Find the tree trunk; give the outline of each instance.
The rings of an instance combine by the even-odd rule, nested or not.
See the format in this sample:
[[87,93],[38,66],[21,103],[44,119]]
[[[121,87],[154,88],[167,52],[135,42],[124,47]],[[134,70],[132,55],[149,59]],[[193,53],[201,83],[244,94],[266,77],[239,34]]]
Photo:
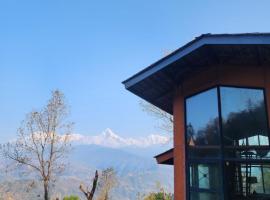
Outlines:
[[44,182],[44,200],[49,200],[49,194],[48,183],[46,182]]
[[84,189],[83,185],[80,185],[79,189],[82,191],[87,199],[88,200],[93,200],[94,195],[96,190],[98,178],[98,172],[96,169],[95,176],[93,182],[91,193],[88,189],[89,188]]

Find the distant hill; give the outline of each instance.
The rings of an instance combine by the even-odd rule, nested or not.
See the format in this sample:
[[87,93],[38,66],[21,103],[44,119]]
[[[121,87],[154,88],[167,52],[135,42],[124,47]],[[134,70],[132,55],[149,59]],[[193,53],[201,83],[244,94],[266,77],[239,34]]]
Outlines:
[[[131,172],[137,172],[149,170],[157,170],[158,166],[153,158],[154,157],[143,157],[140,155],[126,151],[123,149],[115,149],[103,147],[95,145],[79,145],[81,146],[76,146],[74,150],[70,156],[71,163],[74,163],[93,168],[102,169],[109,167],[113,167],[119,174],[125,174]],[[146,151],[148,149],[143,149]]]
[[[69,167],[56,181],[53,186],[53,196],[63,197],[65,195],[75,194],[80,196],[82,200],[85,199],[84,198],[78,188],[81,182],[90,184],[90,182],[96,169],[101,170],[109,167],[113,167],[117,173],[118,181],[118,186],[112,191],[111,200],[135,200],[137,193],[143,194],[151,191],[156,190],[156,183],[160,182],[168,191],[173,192],[173,168],[170,166],[163,166],[157,165],[153,157],[155,155],[163,151],[168,149],[170,145],[163,143],[152,143],[148,145],[133,145],[135,144],[125,145],[110,146],[108,141],[106,142],[102,140],[100,145],[83,142],[79,142],[79,140],[73,140],[73,150],[69,157]],[[33,200],[40,199],[39,195],[42,195],[42,188],[38,182],[35,182],[32,188],[27,187],[32,184],[33,177],[24,175],[23,179],[18,177],[12,178],[3,176],[2,179],[1,184],[5,191],[13,192],[25,199]],[[104,140],[108,140],[108,137],[119,138],[116,134],[105,134]],[[107,145],[101,145],[105,143]]]

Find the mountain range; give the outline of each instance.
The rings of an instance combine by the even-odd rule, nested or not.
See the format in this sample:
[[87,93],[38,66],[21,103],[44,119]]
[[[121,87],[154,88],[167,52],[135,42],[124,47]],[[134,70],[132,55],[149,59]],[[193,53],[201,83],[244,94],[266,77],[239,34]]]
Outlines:
[[[71,140],[73,148],[69,156],[69,166],[65,172],[60,176],[54,184],[52,196],[57,196],[61,198],[65,195],[69,195],[74,194],[80,196],[81,200],[85,199],[77,187],[82,183],[91,185],[91,180],[96,169],[101,170],[111,167],[116,171],[118,180],[117,185],[112,191],[111,196],[111,200],[136,200],[138,194],[145,194],[157,190],[156,186],[158,181],[168,192],[173,192],[173,168],[170,166],[161,166],[156,164],[153,156],[167,150],[171,147],[170,137],[161,135],[152,135],[142,138],[124,138],[116,134],[110,129],[106,129],[101,134],[94,136],[86,136],[78,134],[71,134]],[[42,188],[37,181],[36,187],[32,188],[30,192],[28,186],[31,182],[32,177],[24,175],[23,180],[22,177],[2,177],[1,184],[5,191],[18,194],[20,199],[23,196],[29,200],[40,199],[36,197],[42,196]]]
[[129,146],[145,148],[148,147],[155,145],[161,145],[168,144],[170,141],[170,137],[166,135],[162,135],[152,134],[146,137],[132,138],[127,138],[121,137],[113,132],[111,129],[107,128],[100,135],[92,136],[87,136],[79,134],[74,134],[70,135],[70,140],[75,144],[91,144],[103,146],[112,148],[131,147]]

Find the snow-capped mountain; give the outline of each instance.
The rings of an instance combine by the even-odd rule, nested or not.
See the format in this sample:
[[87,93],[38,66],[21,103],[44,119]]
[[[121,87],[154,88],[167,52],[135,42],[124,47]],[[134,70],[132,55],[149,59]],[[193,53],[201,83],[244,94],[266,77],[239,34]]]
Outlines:
[[[136,193],[146,194],[157,190],[156,183],[160,182],[167,192],[173,192],[173,170],[172,166],[161,166],[156,163],[154,156],[170,148],[172,144],[169,136],[155,135],[150,135],[146,137],[136,138],[128,138],[122,137],[116,134],[110,129],[106,129],[101,134],[93,136],[89,136],[78,134],[72,134],[70,138],[74,145],[68,156],[68,166],[64,172],[57,177],[57,182],[53,185],[52,196],[62,197],[66,195],[76,195],[83,199],[84,197],[78,188],[81,183],[89,183],[89,177],[93,176],[95,170],[101,170],[112,167],[117,172],[117,185],[111,193],[111,200],[132,200],[136,199]],[[39,181],[35,181],[35,187],[28,192],[30,183],[33,183],[33,174],[25,174],[22,176],[20,171],[14,171],[7,175],[5,165],[1,168],[1,158],[0,161],[0,184],[5,190],[18,195],[18,199],[23,199],[36,200],[36,197],[42,193],[42,186]]]
[[168,144],[170,141],[170,137],[161,135],[152,134],[146,137],[132,138],[125,138],[118,135],[114,133],[111,129],[107,128],[100,135],[90,136],[83,135],[79,134],[72,134],[70,137],[71,142],[75,144],[87,144],[98,145],[106,147],[115,148],[120,148],[130,146],[138,147],[142,147],[142,148],[151,146],[155,145]]

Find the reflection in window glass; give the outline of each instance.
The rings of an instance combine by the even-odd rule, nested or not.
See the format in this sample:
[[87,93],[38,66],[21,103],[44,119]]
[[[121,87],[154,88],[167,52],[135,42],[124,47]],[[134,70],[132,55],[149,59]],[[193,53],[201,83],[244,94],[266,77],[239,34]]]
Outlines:
[[264,166],[263,169],[263,179],[265,191],[265,193],[270,194],[270,166]]
[[242,193],[246,195],[263,194],[270,194],[270,189],[269,180],[270,170],[269,166],[263,165],[247,165],[243,164],[241,165],[242,177],[241,175],[242,179],[241,183],[244,185],[242,186],[243,190]]
[[262,145],[269,145],[269,140],[268,136],[264,136],[260,135],[259,138],[259,144]]
[[217,165],[215,164],[195,164],[195,163],[190,166],[190,186],[194,188],[207,189],[218,189],[220,186],[220,171]]
[[209,178],[210,180],[209,173],[209,167],[205,165],[199,165],[198,168],[198,176],[199,184],[199,188],[203,188],[208,189],[210,188],[210,182]]
[[222,118],[223,122],[222,126],[223,128],[224,144],[228,146],[241,146],[264,145],[268,145],[269,143],[267,129],[267,122],[265,106],[264,101],[264,95],[262,90],[255,89],[237,88],[221,87],[221,102]]
[[[270,190],[270,166],[265,164],[254,163],[250,160],[270,159],[269,140],[265,103],[263,90],[255,89],[224,87],[220,87],[220,109],[221,113],[219,113],[218,105],[217,88],[213,89],[207,91],[191,97],[186,100],[186,133],[188,149],[189,171],[190,199],[205,200],[220,199],[219,193],[222,186],[229,199],[235,200],[238,199],[260,199],[262,197],[269,200]],[[224,159],[220,160],[220,146],[224,147]],[[220,164],[224,165],[224,178],[220,170]],[[223,145],[220,144],[220,127],[222,128],[222,139]],[[222,124],[219,128],[219,114],[222,116]],[[237,158],[239,162],[228,160],[232,158]],[[244,158],[246,162],[241,162]]]
[[199,94],[191,97],[186,100],[186,122],[187,138],[187,142],[189,146],[189,157],[195,157],[216,156],[219,152],[219,127],[218,108],[217,89],[215,88]]
[[219,200],[221,199],[219,195],[215,193],[202,192],[198,193],[200,192],[196,193],[198,192],[191,192],[190,196],[190,200]]
[[260,199],[259,197],[265,196],[265,199],[269,199],[270,189],[270,182],[269,184],[270,178],[270,166],[265,164],[238,163],[230,163],[225,166],[225,177],[227,186],[227,190],[229,193],[228,199],[232,199],[233,200],[238,199],[239,196],[248,197],[243,199]]
[[190,174],[189,179],[190,186],[194,185],[193,184],[193,179],[192,172],[193,174],[193,169],[191,166],[189,169],[189,176]]
[[[256,136],[251,136],[247,138],[248,145],[269,145],[268,137],[267,136],[259,135],[254,135]],[[242,139],[238,140],[241,141],[246,144],[246,139]],[[239,145],[241,145],[241,142],[239,142]]]
[[[254,166],[252,167],[251,168],[251,176],[248,178],[246,178],[248,182],[249,183],[251,188],[250,189],[250,193],[265,193],[263,178],[262,176],[263,172],[263,168],[262,167],[258,167]],[[245,175],[247,175],[246,173]]]

